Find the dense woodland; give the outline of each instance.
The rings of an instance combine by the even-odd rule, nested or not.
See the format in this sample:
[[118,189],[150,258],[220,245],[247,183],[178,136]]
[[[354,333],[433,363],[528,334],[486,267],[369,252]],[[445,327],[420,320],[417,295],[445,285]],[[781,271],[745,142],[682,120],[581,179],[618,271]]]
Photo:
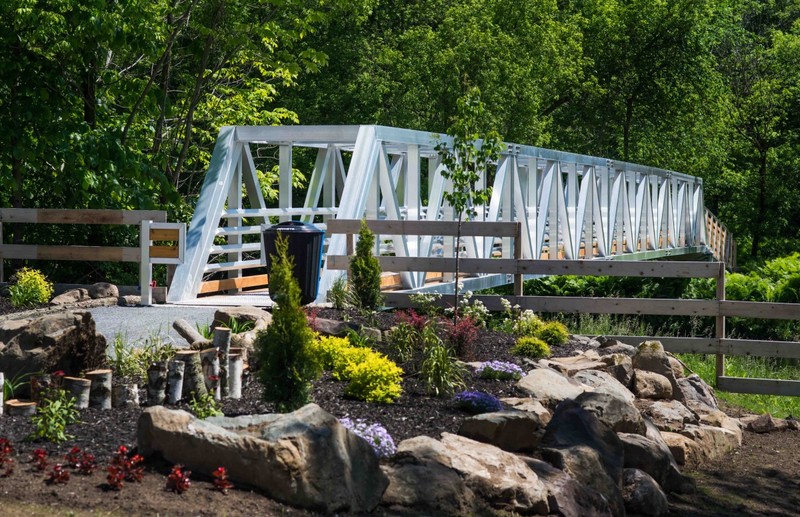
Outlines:
[[[705,202],[730,227],[739,242],[740,262],[783,256],[799,248],[800,237],[800,0],[38,0],[3,0],[0,11],[0,207],[169,209],[171,219],[188,220],[220,125],[235,124],[383,124],[444,133],[452,123],[458,98],[478,86],[491,118],[486,122],[507,140],[672,169],[705,178]],[[4,238],[18,242],[31,238],[32,232],[9,228]],[[76,230],[73,239],[100,239],[100,230]],[[267,160],[262,172],[268,184],[272,171]]]

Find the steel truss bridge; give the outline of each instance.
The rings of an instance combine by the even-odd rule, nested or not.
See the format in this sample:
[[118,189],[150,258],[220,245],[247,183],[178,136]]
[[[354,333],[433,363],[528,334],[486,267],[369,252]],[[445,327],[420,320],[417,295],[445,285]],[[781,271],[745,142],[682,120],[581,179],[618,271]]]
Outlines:
[[[208,291],[212,279],[229,278],[225,288],[235,290],[247,285],[245,271],[261,267],[260,225],[273,217],[281,221],[298,219],[324,227],[329,219],[454,220],[454,212],[443,200],[443,193],[452,187],[442,174],[444,168],[435,147],[441,142],[452,147],[452,139],[446,135],[382,126],[366,125],[358,126],[228,126],[221,129],[186,238],[185,262],[176,269],[168,295],[168,302],[187,302]],[[508,143],[497,162],[475,188],[493,188],[489,205],[478,208],[477,221],[520,221],[522,228],[523,258],[620,260],[695,259],[718,260],[735,265],[735,243],[725,228],[704,206],[702,179],[677,172],[590,156]],[[392,234],[382,237],[396,256],[421,257],[452,253],[453,240]],[[510,240],[473,237],[461,241],[466,257],[510,256]],[[291,169],[300,160],[315,162],[302,206],[295,206]],[[278,207],[267,207],[257,173],[271,167],[277,159]],[[405,289],[419,289],[425,287],[425,272],[399,272]],[[345,236],[335,234],[326,243],[327,254],[342,255],[345,251]],[[320,290],[320,299],[341,272],[323,269]],[[480,285],[505,283],[505,278]]]

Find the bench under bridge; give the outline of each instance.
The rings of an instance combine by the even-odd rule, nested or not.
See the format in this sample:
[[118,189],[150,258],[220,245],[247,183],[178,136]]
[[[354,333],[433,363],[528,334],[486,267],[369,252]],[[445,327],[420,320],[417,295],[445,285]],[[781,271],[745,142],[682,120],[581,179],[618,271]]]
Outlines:
[[[378,219],[402,221],[454,221],[456,215],[442,197],[451,186],[441,173],[445,170],[435,146],[441,143],[453,147],[450,136],[383,126],[228,126],[221,129],[186,238],[185,262],[177,267],[168,295],[168,302],[189,303],[201,295],[262,287],[268,283],[261,257],[260,225],[272,221],[303,220],[324,229],[331,219]],[[602,158],[506,142],[503,152],[475,188],[492,188],[490,203],[478,209],[477,221],[519,221],[519,258],[535,259],[654,260],[718,260],[733,268],[736,258],[735,244],[728,230],[704,206],[702,179],[678,172]],[[396,257],[452,256],[454,238],[399,234],[377,236]],[[461,241],[463,256],[473,258],[514,257],[513,238],[471,236]],[[294,191],[293,168],[314,161],[302,207]],[[424,289],[430,278],[431,272],[398,271],[402,289]],[[277,164],[277,202],[266,203],[259,178]],[[346,250],[345,236],[337,233],[326,238],[325,254],[344,255]],[[477,275],[472,288],[506,283],[504,275]],[[323,267],[320,289],[320,299],[341,271]]]

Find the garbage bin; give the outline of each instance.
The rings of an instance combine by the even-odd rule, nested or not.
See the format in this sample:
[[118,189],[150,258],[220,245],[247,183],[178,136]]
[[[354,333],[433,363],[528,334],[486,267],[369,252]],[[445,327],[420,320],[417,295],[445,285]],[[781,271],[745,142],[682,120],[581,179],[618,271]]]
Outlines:
[[298,282],[301,294],[301,304],[305,305],[315,300],[318,292],[322,255],[324,232],[314,225],[296,221],[289,221],[271,225],[262,225],[262,262],[270,271],[271,265],[271,255],[277,255],[275,242],[279,233],[288,239],[288,253],[290,257],[294,257],[294,276]]

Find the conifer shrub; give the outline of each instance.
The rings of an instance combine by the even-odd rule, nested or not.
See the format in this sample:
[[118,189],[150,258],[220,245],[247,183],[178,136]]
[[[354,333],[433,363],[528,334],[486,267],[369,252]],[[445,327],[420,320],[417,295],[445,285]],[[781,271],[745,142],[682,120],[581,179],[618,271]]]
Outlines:
[[569,333],[567,327],[563,324],[557,321],[548,321],[541,326],[535,334],[535,336],[546,342],[550,346],[558,346],[567,343],[569,339]]
[[33,306],[49,302],[53,292],[53,286],[39,270],[24,267],[16,273],[12,279],[12,284],[8,289],[12,305],[15,307],[20,307]]
[[277,411],[284,412],[296,410],[310,401],[311,383],[319,377],[320,369],[316,356],[312,349],[314,337],[300,303],[300,290],[297,280],[293,277],[294,261],[288,254],[288,240],[279,234],[276,240],[277,256],[272,256],[270,275],[270,295],[274,303],[272,323],[265,330],[258,333],[255,346],[261,365],[259,376],[264,389],[264,400],[275,404]]
[[382,301],[380,286],[381,269],[378,260],[373,254],[373,250],[375,243],[375,237],[367,225],[365,220],[362,219],[358,242],[355,251],[355,255],[350,261],[351,284],[354,300],[362,310],[375,311],[380,305]]
[[550,356],[551,352],[550,348],[546,342],[539,338],[530,336],[523,336],[518,339],[511,351],[513,354],[533,359],[545,358]]

